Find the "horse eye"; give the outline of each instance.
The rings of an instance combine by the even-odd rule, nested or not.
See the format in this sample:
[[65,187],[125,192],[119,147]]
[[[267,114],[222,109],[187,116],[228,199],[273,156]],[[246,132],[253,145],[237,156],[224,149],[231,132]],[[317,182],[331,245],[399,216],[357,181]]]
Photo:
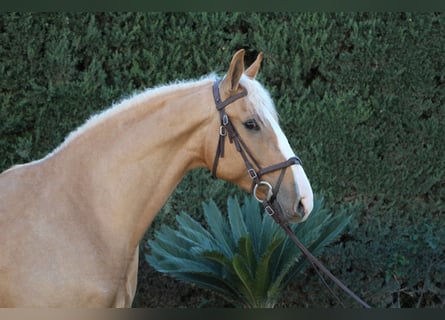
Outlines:
[[251,120],[247,120],[244,124],[244,125],[248,130],[252,130],[259,131],[260,129],[260,127],[255,119],[249,119]]

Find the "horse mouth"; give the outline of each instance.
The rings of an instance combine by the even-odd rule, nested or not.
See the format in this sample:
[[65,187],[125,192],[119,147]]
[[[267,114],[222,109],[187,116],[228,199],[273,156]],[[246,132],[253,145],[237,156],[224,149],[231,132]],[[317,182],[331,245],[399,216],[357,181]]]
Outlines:
[[300,202],[297,204],[293,210],[289,210],[283,209],[283,208],[279,202],[280,201],[274,201],[272,205],[272,207],[275,213],[276,214],[283,220],[288,223],[297,224],[295,223],[300,223],[306,220],[307,216],[306,211],[304,205]]

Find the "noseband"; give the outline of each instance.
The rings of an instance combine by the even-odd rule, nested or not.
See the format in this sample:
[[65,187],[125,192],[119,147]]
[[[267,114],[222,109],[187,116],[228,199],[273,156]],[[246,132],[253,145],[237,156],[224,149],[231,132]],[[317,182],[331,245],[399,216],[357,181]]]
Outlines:
[[[220,158],[224,157],[224,152],[225,138],[228,137],[231,144],[233,143],[243,159],[249,176],[252,180],[252,192],[258,202],[262,203],[267,213],[273,217],[277,222],[282,219],[275,213],[273,205],[275,201],[286,170],[290,166],[296,164],[302,164],[301,160],[295,156],[285,161],[263,168],[259,164],[241,137],[225,111],[225,107],[237,100],[247,96],[247,90],[243,87],[243,91],[222,101],[219,90],[219,84],[221,80],[216,80],[213,86],[213,95],[217,111],[219,111],[221,124],[219,131],[219,139],[212,170],[212,175],[215,179],[218,163]],[[274,187],[267,181],[261,180],[261,176],[278,170],[282,170]],[[267,187],[267,194],[264,199],[260,199],[257,194],[257,190],[261,187]]]

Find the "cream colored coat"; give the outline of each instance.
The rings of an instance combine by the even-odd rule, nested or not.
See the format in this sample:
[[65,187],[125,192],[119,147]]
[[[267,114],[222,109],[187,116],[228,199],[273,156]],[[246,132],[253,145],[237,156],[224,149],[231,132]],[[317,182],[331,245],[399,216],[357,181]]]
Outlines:
[[[95,307],[130,307],[133,300],[137,284],[138,245],[144,233],[171,193],[187,171],[197,167],[211,167],[218,137],[219,121],[212,95],[213,76],[201,80],[152,89],[125,100],[102,114],[91,119],[83,126],[69,136],[63,144],[44,159],[27,164],[16,166],[0,174],[0,306]],[[258,71],[262,56],[242,75],[244,68],[244,51],[240,50],[233,58],[228,72],[220,87],[224,98],[236,93],[240,83],[259,87],[253,79]],[[306,218],[312,207],[312,195],[309,184],[302,168],[297,166],[292,172],[300,178],[287,174],[281,188],[290,203],[304,202]],[[228,143],[225,157],[220,162],[217,176],[235,183],[248,191],[251,182],[236,151]],[[275,131],[264,123],[263,144],[246,136],[244,140],[258,151],[258,158],[267,163],[276,163],[285,159]],[[227,111],[235,123],[240,123],[258,112],[252,104],[252,98],[239,100]],[[295,206],[289,205],[289,220]],[[276,174],[270,174],[271,181]]]

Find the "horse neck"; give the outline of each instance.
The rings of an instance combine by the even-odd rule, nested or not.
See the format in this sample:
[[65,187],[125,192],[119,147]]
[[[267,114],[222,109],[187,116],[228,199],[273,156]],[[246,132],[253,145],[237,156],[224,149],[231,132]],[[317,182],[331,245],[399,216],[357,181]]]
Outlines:
[[102,222],[115,237],[119,233],[134,245],[138,243],[146,230],[173,190],[188,170],[205,165],[203,157],[204,139],[212,113],[211,81],[198,86],[178,90],[146,98],[136,97],[134,105],[108,117],[86,130],[71,141],[57,153],[55,159],[59,159],[59,163],[69,169],[67,180],[72,182],[72,187],[81,199],[77,199],[82,203],[89,203],[87,215],[95,214],[94,219]]

